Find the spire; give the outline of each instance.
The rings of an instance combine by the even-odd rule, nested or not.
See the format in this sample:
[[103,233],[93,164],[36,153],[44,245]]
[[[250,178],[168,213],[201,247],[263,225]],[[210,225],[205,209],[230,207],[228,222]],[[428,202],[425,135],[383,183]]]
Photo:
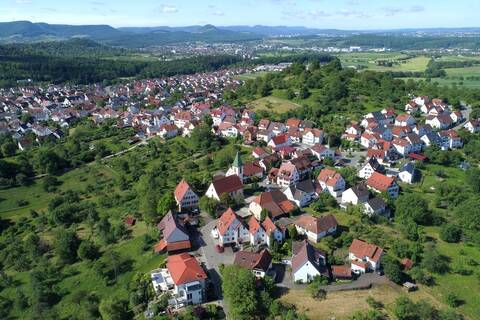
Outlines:
[[240,154],[238,151],[237,153],[233,163],[233,167],[240,168],[244,167],[243,166],[242,161],[240,155]]

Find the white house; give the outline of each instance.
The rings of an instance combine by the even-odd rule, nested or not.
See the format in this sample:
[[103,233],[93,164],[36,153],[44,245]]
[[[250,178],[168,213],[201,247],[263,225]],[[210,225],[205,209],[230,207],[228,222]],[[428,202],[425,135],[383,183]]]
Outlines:
[[246,269],[250,269],[256,278],[264,278],[267,273],[272,267],[272,257],[267,249],[264,249],[258,253],[254,252],[240,251],[235,254],[234,260],[234,264]]
[[349,259],[351,262],[351,266],[352,272],[359,274],[364,273],[370,271],[375,271],[379,269],[381,263],[381,259],[383,255],[383,249],[375,245],[367,243],[361,240],[354,239],[349,249]]
[[233,210],[230,208],[224,212],[218,220],[216,226],[212,230],[212,236],[216,239],[218,239],[220,245],[223,246],[230,244],[237,244],[250,241],[250,234],[249,230],[243,223]]
[[359,178],[364,179],[368,179],[373,173],[374,172],[385,173],[385,167],[379,163],[377,159],[375,158],[370,158],[362,167],[357,174]]
[[361,183],[349,189],[342,193],[342,198],[341,202],[342,206],[353,205],[358,205],[366,202],[369,198],[369,192],[367,186],[363,183]]
[[303,143],[308,145],[321,144],[323,141],[323,131],[318,129],[305,129],[305,130],[302,137],[302,141]]
[[199,197],[185,180],[182,180],[177,186],[174,192],[174,197],[177,204],[178,209],[180,212],[186,209],[191,209],[198,208]]
[[328,235],[333,234],[337,231],[338,224],[335,217],[331,214],[324,216],[320,217],[316,217],[306,214],[304,214],[297,218],[294,224],[298,233],[298,234],[306,236],[310,241],[317,243],[321,240],[320,239]]
[[323,169],[317,178],[317,180],[321,187],[324,192],[328,192],[334,197],[338,197],[342,194],[345,189],[345,181],[341,175],[333,170],[329,169]]
[[223,194],[228,194],[231,198],[235,199],[239,199],[243,197],[243,185],[240,177],[236,175],[231,175],[231,176],[215,178],[214,179],[207,190],[205,196],[209,198],[216,199],[214,200],[220,201]]
[[465,129],[471,133],[476,133],[480,132],[480,119],[475,119],[468,121],[464,126]]
[[205,294],[205,283],[207,276],[205,272],[194,257],[187,253],[176,255],[168,256],[166,268],[154,270],[150,273],[154,290],[158,294],[166,292],[170,293],[173,297],[167,302],[171,305],[177,308],[191,304],[199,304],[204,302]]
[[326,255],[322,252],[314,247],[307,241],[293,243],[291,263],[293,279],[294,283],[310,283],[315,277],[323,275],[328,275],[328,271],[326,267]]
[[415,165],[411,162],[407,162],[400,170],[398,176],[399,180],[405,183],[411,184],[412,183],[416,180],[417,176],[417,171],[416,173]]

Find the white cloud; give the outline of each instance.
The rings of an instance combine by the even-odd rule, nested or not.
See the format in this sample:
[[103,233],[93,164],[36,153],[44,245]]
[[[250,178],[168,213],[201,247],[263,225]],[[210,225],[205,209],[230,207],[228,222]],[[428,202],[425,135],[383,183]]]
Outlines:
[[178,8],[172,5],[164,4],[160,7],[162,13],[176,13],[178,12]]

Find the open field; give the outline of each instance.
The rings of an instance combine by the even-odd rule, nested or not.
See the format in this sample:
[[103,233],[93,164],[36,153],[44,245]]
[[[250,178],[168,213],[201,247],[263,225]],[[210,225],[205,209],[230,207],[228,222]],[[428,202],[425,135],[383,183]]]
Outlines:
[[254,110],[258,111],[263,110],[278,113],[283,113],[295,109],[301,106],[285,99],[273,96],[269,96],[262,98],[258,99],[250,103]]
[[[424,72],[429,61],[429,58],[425,56],[410,57],[401,53],[350,53],[348,54],[340,54],[339,57],[343,65],[347,67],[353,66],[375,71],[393,71],[416,72]],[[377,61],[386,61],[393,62],[393,67],[382,66],[377,64]]]
[[[444,86],[450,86],[454,85],[464,87],[478,89],[476,88],[480,88],[480,80],[462,80],[451,78],[434,78],[430,80],[433,82],[437,82],[439,85]],[[406,81],[410,79],[414,81],[424,81],[427,79],[425,78],[401,78]],[[448,74],[448,70],[452,70],[450,69],[446,69]],[[480,74],[476,75],[480,77]]]
[[[306,313],[309,319],[316,320],[330,319],[334,318],[338,320],[345,319],[359,311],[366,311],[370,309],[366,301],[369,296],[383,303],[388,314],[390,314],[389,309],[397,298],[407,294],[400,286],[391,284],[391,285],[376,286],[371,289],[367,290],[336,292],[328,293],[326,299],[322,301],[315,300],[310,296],[306,290],[291,290],[285,295],[281,297],[282,301],[293,304],[301,311]],[[437,307],[442,307],[444,306],[422,288],[416,292],[408,293],[408,297],[415,301],[423,299]]]
[[256,72],[252,73],[248,73],[236,76],[235,78],[239,80],[247,81],[248,80],[253,80],[259,77],[265,76],[268,73],[266,72]]

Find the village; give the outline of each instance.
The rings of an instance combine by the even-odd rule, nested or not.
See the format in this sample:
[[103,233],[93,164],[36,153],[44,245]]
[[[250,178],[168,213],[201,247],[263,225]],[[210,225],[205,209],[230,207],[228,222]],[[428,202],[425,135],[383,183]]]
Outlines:
[[[249,269],[258,278],[271,277],[277,285],[288,288],[302,286],[322,277],[332,284],[346,282],[351,289],[386,281],[382,269],[383,248],[360,239],[353,239],[342,264],[330,264],[326,254],[316,246],[326,236],[338,236],[342,229],[334,214],[313,215],[303,211],[323,195],[329,195],[344,211],[355,207],[366,216],[389,219],[392,213],[387,201],[397,199],[403,184],[419,183],[421,176],[415,165],[429,160],[422,152],[425,148],[433,145],[442,150],[462,149],[463,143],[456,130],[463,129],[473,133],[480,131],[480,120],[468,120],[468,109],[457,111],[443,101],[426,97],[413,97],[402,114],[390,108],[366,114],[362,120],[347,127],[342,138],[357,146],[359,151],[333,149],[325,144],[326,134],[312,122],[291,118],[284,123],[255,118],[255,113],[248,109],[238,111],[225,105],[212,109],[208,103],[193,104],[190,109],[172,112],[170,120],[177,134],[190,131],[191,119],[207,115],[211,117],[214,134],[227,138],[240,138],[251,154],[236,154],[230,167],[214,177],[205,194],[199,194],[184,180],[179,182],[173,194],[178,208],[163,218],[157,228],[163,236],[155,247],[155,252],[168,254],[166,267],[151,271],[152,283],[158,295],[168,294],[170,307],[175,310],[190,304],[199,304],[220,296],[220,274],[223,266],[233,264]],[[199,209],[202,197],[225,205],[214,220]],[[355,185],[349,185],[338,169],[348,166],[354,167],[361,182]],[[195,232],[189,231],[192,218],[203,216],[206,223]],[[254,184],[260,191],[246,197],[244,191],[246,186]],[[293,239],[289,255],[281,255],[279,248]],[[412,268],[412,261],[405,259],[401,261],[405,268]],[[410,290],[416,285],[407,281],[404,285]]]

